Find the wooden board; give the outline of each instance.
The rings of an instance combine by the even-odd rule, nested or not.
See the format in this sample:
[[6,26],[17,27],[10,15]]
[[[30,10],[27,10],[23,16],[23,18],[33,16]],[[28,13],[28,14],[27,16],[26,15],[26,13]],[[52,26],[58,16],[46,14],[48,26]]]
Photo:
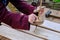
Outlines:
[[37,25],[37,27],[39,27],[49,30],[59,33],[60,33],[60,24],[53,22],[46,20],[43,21],[45,22],[41,25]]
[[35,28],[37,29],[37,27],[42,28],[52,31],[58,33],[60,33],[60,24],[58,23],[53,22],[46,20],[43,21],[45,22],[41,25],[33,24],[32,25],[38,26]]
[[[3,24],[5,25],[0,26],[0,34],[13,40],[44,40],[45,39],[38,38],[31,35],[32,34],[34,34],[35,36],[35,34],[40,36],[43,37],[42,35],[43,35],[49,40],[54,40],[52,39],[56,40],[60,40],[60,33],[56,33],[52,31],[42,28],[40,28],[38,27],[34,33],[30,32],[25,30],[26,31],[18,31],[9,27],[10,26]],[[32,25],[32,27],[33,27],[33,26]],[[29,33],[29,34],[28,35],[28,33]],[[34,39],[32,39],[32,38],[33,38]]]
[[51,17],[51,16],[45,19],[48,20],[52,22],[55,22],[60,24],[60,19],[59,18]]
[[[56,40],[60,40],[60,33],[59,33],[49,30],[43,28],[37,27],[37,28],[34,33],[32,30],[32,32],[24,30],[24,32],[27,32],[33,34],[31,33],[41,36],[42,35],[46,37],[44,38],[47,38],[49,40],[54,40],[52,39]],[[33,24],[32,27],[34,26]]]
[[[11,39],[11,40],[47,40],[45,39],[42,37],[43,38],[39,37],[39,38],[36,36],[29,34],[25,33],[21,31],[17,31],[17,30],[11,28],[10,26],[6,25],[1,25],[0,28],[0,34]],[[34,39],[32,39],[32,38],[33,38]]]
[[53,12],[49,15],[59,18],[60,18],[60,11],[55,10],[50,10]]
[[0,40],[12,40],[4,36],[0,35]]
[[51,14],[49,16],[57,18],[60,18],[60,11],[55,10],[47,8],[45,8],[45,11],[50,10],[51,12]]
[[60,33],[57,33],[46,29],[37,27],[36,32],[35,30],[35,34],[40,35],[45,35],[48,40],[60,40]]
[[45,20],[43,24],[41,25],[43,26],[47,26],[45,27],[50,28],[60,32],[60,24],[58,23],[53,22],[46,20]]
[[53,22],[60,23],[60,11],[54,10],[47,8],[45,8],[46,12],[45,13],[49,10],[51,10],[52,13],[47,17],[45,19],[50,21]]

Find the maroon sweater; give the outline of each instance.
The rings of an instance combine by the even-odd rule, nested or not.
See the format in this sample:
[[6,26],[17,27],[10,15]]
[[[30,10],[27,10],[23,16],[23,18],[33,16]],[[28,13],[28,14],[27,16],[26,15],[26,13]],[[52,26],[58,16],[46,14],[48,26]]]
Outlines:
[[33,13],[34,7],[31,5],[29,5],[25,2],[21,0],[8,0],[10,1],[7,0],[7,2],[11,2],[17,9],[27,15],[22,15],[19,13],[14,13],[10,12],[7,10],[5,5],[1,2],[0,3],[0,22],[3,22],[9,25],[13,28],[18,29],[22,29],[29,30],[30,28],[30,26],[28,20],[28,15],[32,13]]

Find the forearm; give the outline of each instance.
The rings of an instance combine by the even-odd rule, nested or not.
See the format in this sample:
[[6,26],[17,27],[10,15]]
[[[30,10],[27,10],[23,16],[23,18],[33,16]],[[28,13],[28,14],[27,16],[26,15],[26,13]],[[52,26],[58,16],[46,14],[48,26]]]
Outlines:
[[[12,13],[8,11],[7,10],[3,5],[1,5],[0,8],[2,8],[0,11],[0,21],[5,23],[9,25],[13,28],[18,29],[22,29],[29,30],[30,28],[30,26],[28,20],[28,16],[26,15],[22,15],[19,13]],[[3,6],[3,8],[1,7]]]
[[32,11],[36,8],[34,7],[33,6],[28,4],[24,1],[18,0],[10,0],[11,3],[20,11],[28,15],[32,13],[34,12]]

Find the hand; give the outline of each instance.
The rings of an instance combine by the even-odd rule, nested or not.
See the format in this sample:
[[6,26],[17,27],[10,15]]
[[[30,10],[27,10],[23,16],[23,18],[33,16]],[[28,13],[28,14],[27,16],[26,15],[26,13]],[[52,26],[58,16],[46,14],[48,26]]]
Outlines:
[[45,6],[40,7],[39,5],[34,11],[34,13],[38,12],[43,8],[45,8]]
[[[44,6],[40,7],[40,6],[36,8],[38,9],[34,9],[36,10],[34,11],[39,13],[39,17],[35,22],[34,24],[37,25],[39,25],[43,23],[44,17],[44,9],[45,7]],[[37,13],[37,15],[38,15],[38,14]]]
[[28,21],[32,24],[35,22],[38,17],[34,14],[30,14],[29,17]]

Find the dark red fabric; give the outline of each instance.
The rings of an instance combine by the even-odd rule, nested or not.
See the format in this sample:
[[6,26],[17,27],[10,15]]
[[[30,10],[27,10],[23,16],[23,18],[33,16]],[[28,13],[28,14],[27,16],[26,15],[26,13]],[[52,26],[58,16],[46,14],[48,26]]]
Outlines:
[[6,5],[5,7],[0,1],[0,22],[3,22],[9,25],[13,28],[18,29],[22,29],[29,30],[30,29],[30,25],[28,21],[28,16],[29,14],[33,13],[34,7],[25,3],[24,1],[18,0],[8,0],[17,8],[19,8],[17,9],[24,13],[28,15],[21,15],[20,13],[14,13],[10,12],[6,9]]

